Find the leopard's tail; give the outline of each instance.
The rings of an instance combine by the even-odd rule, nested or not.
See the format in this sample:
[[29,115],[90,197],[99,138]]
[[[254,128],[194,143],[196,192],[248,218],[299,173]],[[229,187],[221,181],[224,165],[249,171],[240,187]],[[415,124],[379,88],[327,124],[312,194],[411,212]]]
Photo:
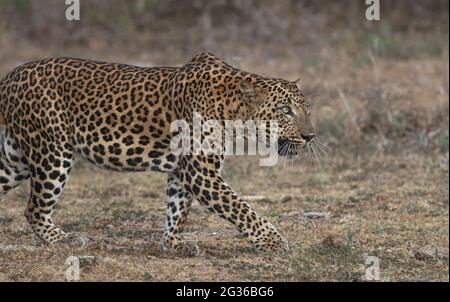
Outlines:
[[[1,95],[0,93],[0,126],[5,125],[6,123],[6,121],[1,109],[2,109],[3,105],[4,104],[1,104],[3,100],[2,96]],[[0,79],[0,90],[1,92],[1,87],[3,84],[3,80]]]

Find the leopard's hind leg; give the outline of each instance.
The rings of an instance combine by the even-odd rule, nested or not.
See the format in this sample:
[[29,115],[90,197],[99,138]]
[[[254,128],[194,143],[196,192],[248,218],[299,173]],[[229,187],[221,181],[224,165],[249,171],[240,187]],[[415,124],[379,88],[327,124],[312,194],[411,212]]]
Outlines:
[[30,200],[24,214],[36,235],[45,242],[49,244],[53,244],[63,240],[71,242],[69,235],[55,225],[52,218],[53,210],[62,193],[72,168],[73,162],[73,152],[70,146],[66,144],[64,145],[54,142],[47,142],[42,139],[40,149],[32,149],[29,153],[29,168],[31,175],[31,191]]
[[54,224],[52,216],[53,210],[63,192],[64,187],[69,177],[74,161],[74,153],[73,148],[62,135],[59,141],[41,139],[36,136],[32,137],[33,134],[27,134],[20,140],[19,145],[23,152],[27,162],[31,180],[31,192],[29,202],[24,214],[31,227],[36,235],[47,244],[52,244],[60,242],[69,243],[78,246],[84,245],[84,241],[81,237],[68,234]]
[[20,151],[19,147],[14,138],[11,132],[8,128],[0,130],[0,198],[14,188],[20,185],[25,180],[29,178],[30,174],[25,159]]

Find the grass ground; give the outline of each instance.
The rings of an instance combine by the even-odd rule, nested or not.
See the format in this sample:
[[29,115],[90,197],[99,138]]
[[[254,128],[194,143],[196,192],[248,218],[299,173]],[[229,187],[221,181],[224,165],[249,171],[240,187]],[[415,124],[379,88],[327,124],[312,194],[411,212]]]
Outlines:
[[[123,174],[97,170],[88,165],[81,165],[76,169],[54,218],[65,230],[79,232],[90,239],[84,249],[33,246],[33,238],[22,215],[28,193],[27,185],[23,185],[0,204],[1,219],[0,239],[0,280],[22,281],[35,280],[64,280],[64,272],[68,267],[65,261],[70,256],[86,257],[81,260],[81,280],[210,281],[312,281],[363,281],[367,269],[364,256],[377,256],[380,260],[380,277],[382,281],[426,281],[437,280],[448,281],[449,208],[448,159],[441,156],[406,155],[332,159],[327,164],[299,163],[282,167],[260,168],[256,161],[237,157],[231,159],[224,177],[244,196],[263,196],[267,198],[251,202],[258,211],[274,222],[290,241],[291,249],[287,255],[272,255],[257,253],[241,238],[231,225],[211,215],[196,202],[187,223],[186,237],[200,242],[201,254],[195,258],[179,258],[165,254],[162,250],[161,242],[165,205],[165,176],[158,174]],[[311,212],[318,212],[315,217]]]

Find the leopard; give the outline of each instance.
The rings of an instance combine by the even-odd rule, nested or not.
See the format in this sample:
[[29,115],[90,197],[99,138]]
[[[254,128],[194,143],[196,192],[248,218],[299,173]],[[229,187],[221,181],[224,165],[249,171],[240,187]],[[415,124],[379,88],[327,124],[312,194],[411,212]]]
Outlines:
[[315,136],[311,120],[310,103],[299,87],[298,83],[276,78],[262,76],[236,68],[209,52],[199,52],[187,63],[178,67],[146,67],[66,57],[44,59],[24,64],[10,71],[0,82],[0,124],[2,128],[0,142],[0,197],[26,181],[30,181],[30,194],[24,215],[34,234],[47,246],[77,241],[72,233],[67,233],[54,223],[52,215],[77,159],[83,159],[101,168],[121,172],[158,172],[167,174],[167,204],[162,246],[164,251],[186,256],[199,255],[198,243],[185,239],[183,228],[195,199],[210,212],[234,225],[237,230],[258,252],[287,252],[290,246],[284,235],[267,219],[261,216],[224,181],[222,174],[225,156],[221,154],[178,154],[171,149],[171,141],[177,133],[170,127],[173,122],[182,119],[192,123],[193,112],[200,112],[204,118],[220,121],[231,120],[276,120],[278,124],[278,146],[288,143],[301,151]]

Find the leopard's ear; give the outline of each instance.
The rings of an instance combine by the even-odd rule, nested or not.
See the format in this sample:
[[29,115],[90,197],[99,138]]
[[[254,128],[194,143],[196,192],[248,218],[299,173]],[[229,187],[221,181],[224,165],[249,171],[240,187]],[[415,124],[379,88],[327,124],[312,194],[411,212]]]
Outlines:
[[260,96],[261,90],[260,88],[254,86],[254,85],[243,79],[239,82],[239,89],[242,94],[243,98],[243,99],[252,109],[257,106],[262,102],[262,100]]

